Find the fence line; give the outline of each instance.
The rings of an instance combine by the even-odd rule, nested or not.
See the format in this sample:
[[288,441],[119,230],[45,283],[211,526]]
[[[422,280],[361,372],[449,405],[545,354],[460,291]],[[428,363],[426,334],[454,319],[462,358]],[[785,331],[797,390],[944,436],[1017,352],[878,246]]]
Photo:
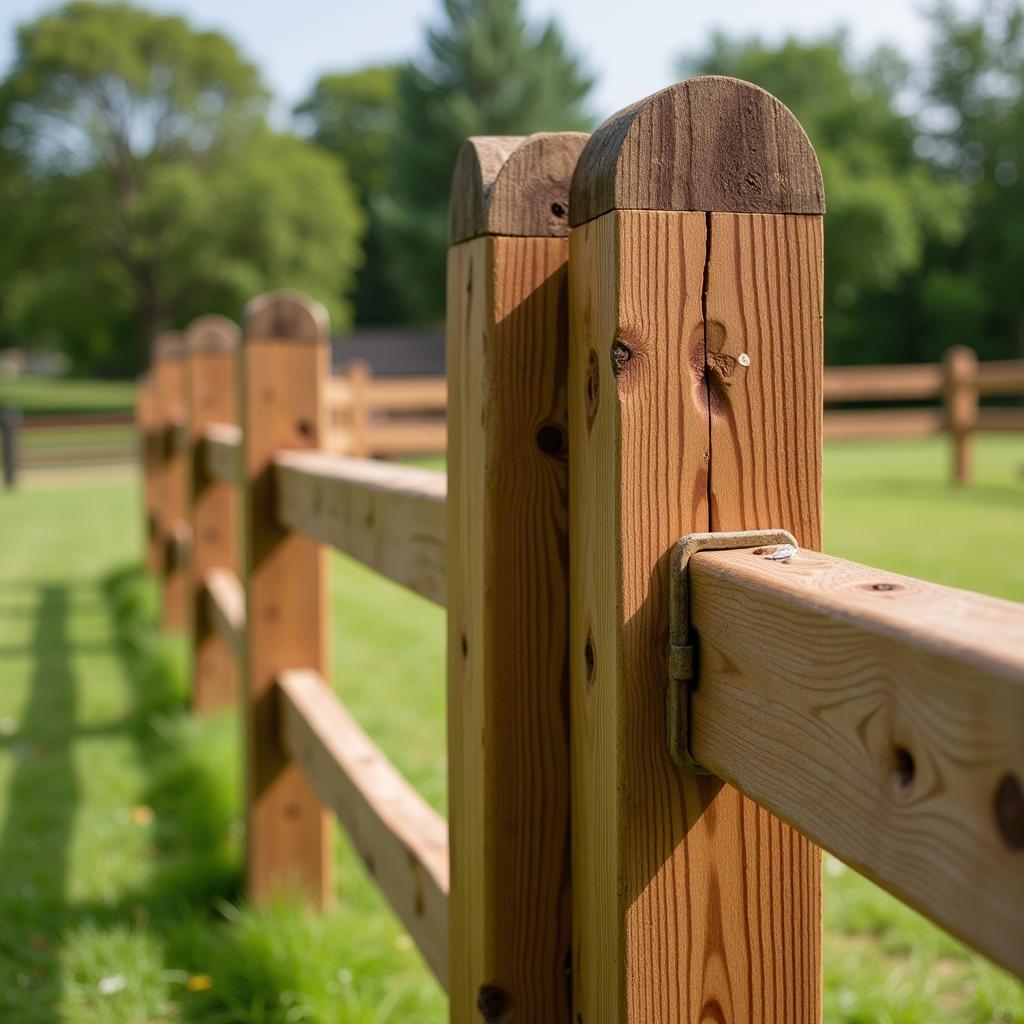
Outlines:
[[[686,1022],[704,1015],[785,1023],[821,1021],[820,843],[1009,969],[1024,976],[1024,746],[1024,606],[922,583],[820,555],[822,445],[822,190],[812,149],[791,115],[766,93],[730,79],[707,78],[675,85],[608,121],[590,140],[572,133],[468,141],[454,169],[448,266],[448,474],[330,454],[326,313],[294,292],[263,295],[249,304],[241,347],[217,346],[239,384],[238,424],[204,418],[195,404],[212,382],[198,325],[181,344],[163,340],[139,397],[148,513],[156,525],[166,608],[176,600],[176,574],[191,580],[192,614],[184,619],[199,649],[213,632],[239,669],[246,730],[247,892],[259,904],[288,889],[323,907],[332,892],[325,812],[334,812],[449,995],[452,1021]],[[326,543],[447,608],[450,820],[436,815],[362,732],[328,686]],[[214,487],[232,490],[241,559],[198,562],[206,524],[195,508]],[[914,368],[889,389],[1015,388],[1015,367],[967,374],[951,355],[942,370]],[[850,400],[872,381],[862,368],[830,386]],[[779,550],[780,528],[792,531],[801,549]],[[186,433],[195,488],[180,470]],[[195,375],[185,403],[182,359]]]

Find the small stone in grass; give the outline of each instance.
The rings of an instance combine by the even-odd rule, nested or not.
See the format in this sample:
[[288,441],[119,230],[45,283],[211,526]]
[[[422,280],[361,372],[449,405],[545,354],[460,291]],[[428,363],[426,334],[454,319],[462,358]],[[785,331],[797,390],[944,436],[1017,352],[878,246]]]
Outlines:
[[115,994],[124,990],[127,985],[127,979],[122,973],[103,977],[98,983],[97,987],[100,994],[107,996]]

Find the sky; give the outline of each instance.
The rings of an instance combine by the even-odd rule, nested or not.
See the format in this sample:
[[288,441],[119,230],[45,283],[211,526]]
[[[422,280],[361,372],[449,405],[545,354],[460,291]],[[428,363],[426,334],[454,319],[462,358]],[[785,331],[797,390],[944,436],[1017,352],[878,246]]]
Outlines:
[[[911,57],[923,54],[929,42],[923,14],[924,0],[736,0],[695,5],[665,0],[522,0],[530,20],[554,18],[597,81],[591,102],[594,113],[601,118],[677,79],[674,65],[680,52],[698,50],[716,28],[735,34],[758,34],[775,39],[790,34],[813,37],[845,25],[859,50],[884,42],[894,44]],[[422,52],[424,28],[439,15],[440,0],[238,0],[134,0],[143,7],[182,14],[199,27],[219,29],[232,37],[259,66],[278,101],[279,116],[305,96],[320,72],[353,69],[369,63],[410,57]],[[55,5],[52,0],[0,0],[0,71],[6,71],[13,57],[14,26]],[[968,9],[967,0],[956,0],[955,7]]]

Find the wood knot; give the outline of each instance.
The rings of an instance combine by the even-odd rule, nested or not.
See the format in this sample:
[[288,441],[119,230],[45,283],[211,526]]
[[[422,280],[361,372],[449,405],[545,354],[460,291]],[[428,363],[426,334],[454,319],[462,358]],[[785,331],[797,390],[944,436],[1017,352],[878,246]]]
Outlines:
[[617,378],[623,374],[628,364],[633,359],[633,351],[618,339],[613,344],[611,350],[611,359],[613,375]]
[[1013,774],[1008,772],[1002,776],[996,788],[994,796],[994,808],[997,825],[1002,839],[1011,850],[1024,850],[1024,792],[1019,781]]
[[589,353],[586,386],[586,408],[588,433],[592,427],[598,411],[600,392],[600,369],[597,354],[592,348]]
[[593,683],[595,668],[595,653],[592,635],[588,632],[584,650],[584,660],[586,672],[586,680],[589,686]]
[[538,430],[536,436],[536,442],[539,449],[547,455],[558,455],[562,453],[564,448],[564,432],[558,425],[549,423],[541,426]]
[[506,1024],[511,1021],[513,1007],[511,995],[498,985],[482,985],[478,994],[477,1007],[485,1024]]

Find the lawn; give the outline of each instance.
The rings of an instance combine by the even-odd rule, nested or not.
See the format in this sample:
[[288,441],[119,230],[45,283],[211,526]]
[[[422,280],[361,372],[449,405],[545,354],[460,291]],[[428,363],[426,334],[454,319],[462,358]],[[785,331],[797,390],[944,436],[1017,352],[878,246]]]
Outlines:
[[[155,631],[155,588],[140,572],[141,518],[137,486],[127,481],[81,483],[0,495],[0,740],[0,1021],[143,1024],[243,1024],[435,1022],[445,1021],[446,1001],[346,845],[338,846],[338,907],[320,919],[285,906],[257,914],[240,899],[239,753],[233,715],[197,722],[183,712],[187,662],[182,644]],[[962,492],[946,484],[946,452],[940,443],[831,446],[826,453],[826,543],[830,552],[1024,601],[1024,439],[992,437],[978,444],[978,485]],[[1024,988],[830,858],[826,862],[826,1019],[832,1024],[1024,1023]],[[434,805],[443,810],[445,798],[443,611],[337,557],[333,560],[334,682],[359,720]]]
[[68,378],[54,378],[29,375],[13,379],[0,378],[0,408],[10,406],[28,414],[99,413],[131,413],[134,407],[136,385],[130,381],[83,380]]

